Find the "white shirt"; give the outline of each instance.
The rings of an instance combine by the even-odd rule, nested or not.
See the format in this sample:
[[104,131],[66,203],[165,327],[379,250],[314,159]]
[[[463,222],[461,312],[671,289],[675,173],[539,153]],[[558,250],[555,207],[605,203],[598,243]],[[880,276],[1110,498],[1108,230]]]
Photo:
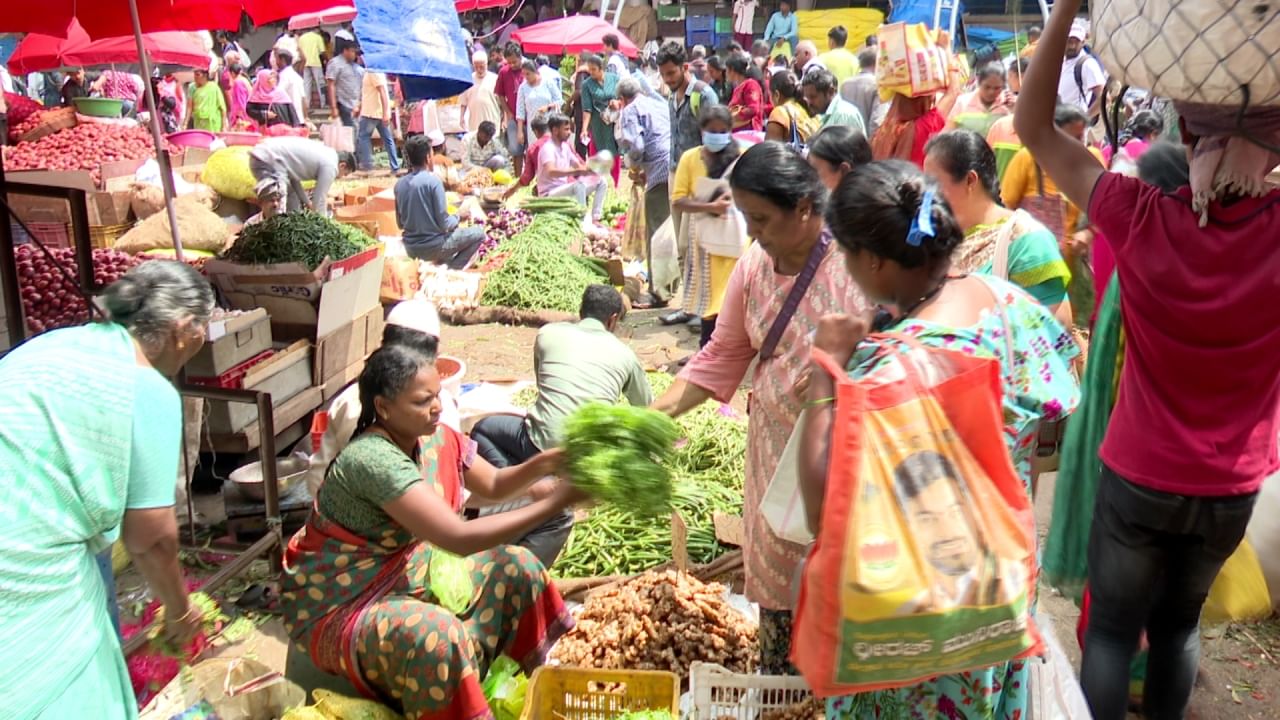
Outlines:
[[278,38],[273,46],[273,50],[282,50],[287,51],[290,55],[292,63],[297,63],[300,58],[300,52],[296,38],[286,33]]
[[0,88],[5,92],[14,93],[14,87],[12,79],[6,68],[2,65],[0,65]]
[[613,72],[617,76],[619,80],[630,77],[630,73],[627,62],[620,53],[612,53],[607,61],[606,69]]
[[496,73],[487,72],[483,78],[478,80],[473,73],[474,84],[462,94],[462,102],[465,107],[467,131],[473,133],[477,131],[481,123],[485,121],[493,122],[496,127],[503,127],[502,118],[501,101],[496,95]]
[[733,8],[733,27],[735,33],[746,34],[753,34],[753,30],[754,16],[757,5],[757,0],[735,0]]
[[278,79],[277,86],[290,97],[298,115],[299,120],[305,124],[307,120],[303,104],[303,99],[305,95],[305,87],[303,79],[291,65],[278,72]]
[[1059,81],[1058,98],[1061,103],[1078,107],[1083,111],[1088,112],[1090,97],[1080,95],[1080,88],[1076,82],[1075,68],[1077,63],[1086,62],[1082,67],[1081,83],[1086,94],[1092,89],[1105,85],[1106,75],[1100,63],[1095,59],[1082,52],[1073,59],[1064,59],[1061,75]]

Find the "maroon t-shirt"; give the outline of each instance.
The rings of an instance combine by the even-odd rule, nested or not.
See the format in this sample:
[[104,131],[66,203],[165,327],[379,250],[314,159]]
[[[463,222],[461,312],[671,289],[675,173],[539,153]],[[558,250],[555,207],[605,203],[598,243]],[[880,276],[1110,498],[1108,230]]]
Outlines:
[[523,81],[523,75],[521,69],[513,68],[508,64],[504,63],[499,70],[495,91],[497,95],[503,99],[513,119],[516,114],[516,105],[519,86]]
[[1225,496],[1257,492],[1265,477],[1277,469],[1277,422],[1280,411],[1280,252],[1275,241],[1280,223],[1280,192],[1210,207],[1208,226],[1200,228],[1188,187],[1172,195],[1132,178],[1106,172],[1094,187],[1089,206],[1089,219],[1104,232],[1114,252],[1120,281],[1125,339],[1125,355],[1117,402],[1099,456],[1111,469],[1134,483],[1160,491],[1191,496]]
[[518,183],[522,186],[526,186],[533,182],[538,169],[539,157],[542,148],[551,136],[549,131],[541,137],[535,140],[533,144],[526,150],[522,173]]

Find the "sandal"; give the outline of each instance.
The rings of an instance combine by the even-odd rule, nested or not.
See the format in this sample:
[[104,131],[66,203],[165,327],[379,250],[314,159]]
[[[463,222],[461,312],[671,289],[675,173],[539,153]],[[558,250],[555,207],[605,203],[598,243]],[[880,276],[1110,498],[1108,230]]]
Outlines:
[[659,318],[659,322],[663,325],[668,326],[683,324],[688,322],[693,316],[681,310],[677,311]]

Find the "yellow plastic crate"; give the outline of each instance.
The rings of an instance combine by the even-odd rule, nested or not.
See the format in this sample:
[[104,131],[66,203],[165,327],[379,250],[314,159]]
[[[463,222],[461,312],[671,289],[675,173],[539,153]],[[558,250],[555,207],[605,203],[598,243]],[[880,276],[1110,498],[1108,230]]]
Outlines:
[[531,679],[521,720],[609,720],[626,713],[650,710],[669,711],[673,717],[679,717],[680,679],[673,673],[662,671],[620,671],[546,666],[536,670]]

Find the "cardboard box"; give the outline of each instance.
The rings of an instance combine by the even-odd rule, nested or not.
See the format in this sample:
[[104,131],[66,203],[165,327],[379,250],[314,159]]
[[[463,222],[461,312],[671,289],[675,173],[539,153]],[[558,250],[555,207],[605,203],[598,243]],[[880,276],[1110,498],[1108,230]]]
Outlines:
[[326,381],[322,387],[322,402],[325,406],[335,397],[346,389],[349,385],[357,381],[365,366],[365,360],[361,358],[359,362],[345,369]]
[[[273,408],[278,408],[311,386],[311,363],[312,351],[310,345],[303,341],[298,341],[277,353],[269,359],[252,367],[245,376],[242,385],[243,389],[270,393]],[[248,403],[217,401],[209,401],[206,421],[209,432],[216,434],[229,434],[239,432],[257,421],[257,406]]]
[[320,386],[345,370],[363,361],[366,357],[380,346],[384,325],[383,308],[379,305],[351,323],[318,340],[315,344],[313,385]]
[[270,318],[264,309],[256,309],[242,315],[210,322],[207,335],[207,342],[185,367],[188,374],[198,377],[216,377],[272,347]]
[[[105,192],[96,188],[87,172],[77,171],[20,171],[6,174],[6,179],[11,182],[77,189],[85,191],[90,225],[115,225],[127,223],[131,220],[130,193],[123,189]],[[16,215],[28,222],[70,222],[70,207],[68,202],[61,199],[11,193],[8,197],[9,204]]]
[[377,246],[345,260],[323,263],[313,271],[298,262],[272,265],[245,265],[212,259],[205,266],[206,273],[222,292],[233,308],[248,310],[263,308],[270,314],[273,339],[279,341],[306,340],[316,342],[352,323],[378,307],[383,265],[382,247]]

